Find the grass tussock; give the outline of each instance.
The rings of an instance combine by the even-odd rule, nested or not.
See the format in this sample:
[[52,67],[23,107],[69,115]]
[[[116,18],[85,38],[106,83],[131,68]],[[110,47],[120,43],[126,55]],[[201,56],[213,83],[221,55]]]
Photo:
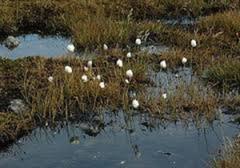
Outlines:
[[12,113],[0,113],[0,145],[3,145],[10,142],[14,141],[21,136],[22,136],[33,129],[34,128],[34,124],[30,117],[31,116],[20,116]]
[[[186,86],[186,84],[182,83],[177,87],[175,91],[171,91],[167,92],[167,97],[166,99],[161,96],[157,99],[156,98],[147,100],[145,105],[148,110],[153,114],[157,114],[168,120],[176,120],[180,119],[184,121],[195,121],[199,123],[203,120],[211,121],[215,119],[216,115],[216,110],[219,103],[219,100],[215,93],[209,88],[204,88],[197,84],[191,84],[190,86]],[[162,93],[159,94],[162,95]]]
[[[116,65],[116,61],[120,58],[112,54],[111,58],[106,55],[101,56],[93,60],[93,67],[86,71],[83,68],[87,66],[87,62],[76,58],[67,58],[51,59],[37,58],[29,59],[25,65],[25,70],[21,72],[22,77],[19,81],[19,90],[30,107],[32,114],[40,116],[47,118],[55,119],[57,116],[64,117],[70,116],[69,111],[76,112],[76,108],[80,112],[84,112],[87,110],[95,110],[99,107],[111,107],[116,108],[130,106],[124,103],[131,104],[131,100],[126,95],[130,89],[138,90],[140,89],[144,89],[145,85],[148,84],[149,80],[145,74],[147,69],[143,58],[139,57],[132,60],[123,59],[125,67],[121,68]],[[63,70],[66,65],[72,66],[73,74],[68,74]],[[134,77],[130,79],[126,76],[126,72],[129,68],[134,72]],[[100,88],[99,86],[100,82],[105,82],[107,88]],[[86,74],[89,80],[85,83],[81,77]],[[49,75],[54,78],[53,82],[48,81]],[[101,75],[101,79],[100,81],[96,79],[97,75]],[[129,79],[130,83],[126,84],[125,79]]]
[[222,13],[218,13],[213,15],[202,18],[199,22],[199,27],[200,31],[205,32],[211,35],[213,35],[214,34],[216,36],[221,33],[221,34],[230,36],[233,39],[237,40],[236,32],[237,34],[240,30],[240,15],[239,11],[229,11]]
[[206,79],[214,85],[222,86],[224,87],[228,87],[232,88],[237,87],[240,85],[240,73],[239,75],[240,69],[240,61],[238,60],[233,60],[229,59],[229,60],[224,59],[224,61],[219,61],[219,63],[213,65],[207,69],[204,76],[206,77]]

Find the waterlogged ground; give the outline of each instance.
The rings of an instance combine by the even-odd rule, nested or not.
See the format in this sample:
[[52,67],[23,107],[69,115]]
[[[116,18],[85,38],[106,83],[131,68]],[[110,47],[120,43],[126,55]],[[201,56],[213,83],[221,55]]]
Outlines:
[[[29,135],[20,139],[16,143],[5,150],[0,152],[0,167],[19,168],[28,166],[34,168],[56,168],[63,167],[70,168],[81,167],[85,168],[90,167],[129,167],[133,168],[148,167],[179,167],[190,168],[194,167],[199,168],[210,166],[210,162],[217,154],[222,145],[227,138],[232,138],[239,133],[240,127],[232,123],[232,116],[228,115],[220,115],[219,119],[210,124],[205,123],[199,127],[192,123],[186,124],[182,122],[172,123],[161,121],[155,118],[152,118],[145,114],[141,114],[129,115],[125,112],[120,112],[116,114],[111,113],[104,113],[103,116],[89,116],[87,115],[79,116],[79,122],[75,122],[70,124],[60,124],[54,128],[48,123],[44,128],[37,128]],[[65,47],[70,43],[70,40],[62,37],[41,37],[35,34],[17,37],[22,42],[17,48],[10,50],[0,44],[0,54],[11,59],[21,58],[24,56],[45,56],[50,57],[66,55],[68,52]],[[148,94],[151,97],[159,96],[159,93],[167,93],[167,95],[173,95],[179,85],[183,84],[187,87],[193,83],[201,83],[199,79],[194,75],[191,67],[182,66],[177,69],[157,72],[150,70],[149,74],[156,85],[149,87]],[[169,50],[168,46],[150,44],[141,48],[141,51],[151,54],[156,55]],[[74,54],[84,59],[89,55],[80,52]],[[94,57],[96,53],[91,55]]]
[[[14,167],[22,168],[26,167],[39,168],[43,167],[48,168],[57,168],[61,167],[65,168],[109,167],[128,167],[135,168],[146,167],[153,168],[161,166],[167,168],[177,167],[192,168],[200,168],[209,166],[209,162],[217,153],[219,148],[226,139],[235,136],[239,131],[240,127],[229,122],[232,116],[222,116],[221,121],[216,121],[211,125],[206,124],[201,129],[197,129],[193,124],[186,125],[180,122],[174,123],[165,123],[149,117],[143,114],[130,117],[121,113],[114,115],[106,112],[105,116],[86,119],[80,119],[80,122],[56,129],[51,129],[48,127],[35,129],[32,134],[20,140],[6,151],[0,154],[0,167],[16,168]],[[103,117],[105,121],[100,124],[96,124],[96,120]]]
[[164,93],[170,94],[174,94],[174,93],[177,89],[179,85],[184,85],[187,87],[191,85],[192,83],[199,82],[198,78],[195,76],[194,76],[191,68],[182,67],[174,70],[161,71],[157,72],[150,71],[149,73],[151,80],[153,80],[155,84],[155,86],[151,87],[150,86],[148,90],[149,92],[148,94],[152,96],[158,96],[159,93],[165,94]]

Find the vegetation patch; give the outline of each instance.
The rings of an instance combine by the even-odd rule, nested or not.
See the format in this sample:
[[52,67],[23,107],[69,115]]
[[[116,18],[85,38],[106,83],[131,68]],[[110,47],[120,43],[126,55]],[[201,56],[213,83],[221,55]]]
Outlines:
[[238,60],[224,60],[224,62],[222,62],[222,61],[216,64],[215,64],[208,69],[206,71],[205,76],[208,80],[210,82],[214,85],[219,85],[224,87],[233,88],[238,88],[240,84],[240,73],[239,75],[240,69],[240,61]]
[[[170,120],[182,119],[200,121],[205,119],[212,120],[216,118],[216,110],[221,103],[229,104],[221,98],[216,90],[212,89],[216,86],[230,89],[239,88],[240,80],[239,71],[240,40],[239,29],[239,0],[223,1],[192,0],[188,1],[182,0],[141,0],[136,2],[132,0],[117,1],[102,0],[82,1],[72,0],[36,1],[14,0],[1,0],[0,5],[0,28],[1,40],[10,35],[17,35],[29,33],[36,33],[46,35],[62,35],[71,37],[74,46],[79,50],[94,50],[97,56],[92,59],[84,60],[70,54],[62,58],[50,58],[36,57],[13,60],[0,58],[0,111],[8,111],[1,115],[1,127],[7,130],[3,135],[11,140],[26,131],[30,130],[34,125],[30,124],[26,127],[25,123],[40,123],[47,121],[54,122],[63,119],[70,119],[79,114],[91,111],[100,111],[99,109],[108,108],[112,111],[122,109],[127,112],[131,111],[146,112]],[[146,96],[149,87],[155,87],[155,83],[149,77],[150,70],[161,71],[178,68],[190,67],[195,75],[203,76],[207,81],[207,86],[198,82],[184,87],[185,83],[180,84],[176,91],[159,92],[157,97]],[[179,27],[173,27],[160,22],[159,19],[176,18],[184,16],[199,18],[198,22],[188,29],[183,29]],[[8,112],[10,103],[14,99],[22,99],[26,105],[28,117],[24,117]],[[170,47],[169,51],[157,54],[147,54],[140,51],[142,45],[157,44],[165,44]],[[14,134],[10,132],[12,127],[12,131],[21,132]],[[136,39],[140,40],[140,44],[136,44]],[[25,124],[18,126],[18,122]],[[234,99],[236,105],[238,99]],[[126,55],[131,54],[131,58]]]
[[34,128],[34,124],[30,116],[24,115],[23,116],[17,115],[13,113],[2,113],[4,112],[0,113],[0,146],[2,147],[10,142],[13,142],[20,137],[28,133]]
[[232,142],[228,141],[228,143],[224,145],[226,146],[220,151],[220,155],[214,162],[214,163],[213,167],[220,168],[234,168],[239,166],[240,162],[240,141],[239,137],[235,139],[235,142]]

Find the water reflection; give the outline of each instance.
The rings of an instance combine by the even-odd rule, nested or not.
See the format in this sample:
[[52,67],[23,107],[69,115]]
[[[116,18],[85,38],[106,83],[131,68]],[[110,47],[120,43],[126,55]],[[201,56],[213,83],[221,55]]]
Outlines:
[[[141,114],[127,115],[121,112],[116,114],[109,112],[104,114],[87,114],[80,115],[78,122],[64,123],[59,124],[58,127],[52,128],[49,127],[36,129],[29,137],[22,138],[18,144],[12,146],[9,151],[1,154],[0,161],[0,167],[26,167],[27,164],[30,167],[66,167],[70,168],[85,167],[173,167],[206,167],[209,160],[212,157],[223,142],[225,137],[231,137],[239,132],[239,127],[227,122],[230,120],[229,116],[224,116],[223,122],[217,120],[211,125],[204,123],[200,129],[196,129],[195,125],[191,123],[187,125],[181,122],[173,123],[164,122],[151,117],[147,114]],[[91,131],[91,126],[99,130],[98,134],[89,134],[88,131]],[[84,123],[88,126],[79,126]]]
[[151,70],[149,70],[150,79],[155,83],[155,86],[153,87],[149,87],[148,90],[148,94],[155,97],[159,95],[159,93],[164,93],[173,92],[173,93],[177,90],[179,86],[183,85],[187,86],[186,87],[196,83],[199,84],[201,83],[198,78],[194,75],[192,69],[190,68],[185,67],[181,67],[174,70],[170,70],[164,71],[154,72]]
[[49,36],[43,37],[39,35],[35,34],[27,34],[29,35],[25,35],[17,37],[17,38],[20,42],[20,44],[15,48],[11,50],[4,46],[4,44],[0,45],[0,56],[6,57],[11,59],[15,59],[20,58],[27,56],[49,56],[47,57],[61,56],[67,54],[68,52],[66,46],[70,43],[70,39],[58,36]]

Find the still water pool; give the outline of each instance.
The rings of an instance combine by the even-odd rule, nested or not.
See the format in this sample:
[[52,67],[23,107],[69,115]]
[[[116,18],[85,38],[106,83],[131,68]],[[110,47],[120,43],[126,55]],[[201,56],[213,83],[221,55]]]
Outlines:
[[10,50],[2,44],[1,46],[0,44],[0,56],[3,56],[7,58],[14,59],[21,58],[27,56],[49,56],[47,57],[61,56],[68,53],[66,46],[70,43],[70,39],[65,38],[60,36],[49,36],[43,37],[37,34],[26,34],[28,35],[18,36],[17,38],[20,42],[19,46],[11,50]]
[[[231,116],[223,116],[222,121],[216,121],[211,125],[205,124],[198,130],[194,124],[188,124],[188,126],[181,122],[173,123],[165,123],[147,116],[143,114],[139,114],[132,117],[127,116],[122,113],[113,115],[106,113],[101,127],[93,124],[90,120],[82,120],[77,123],[66,125],[57,129],[43,128],[39,128],[32,132],[32,134],[19,140],[17,144],[12,145],[7,151],[1,152],[0,157],[0,167],[15,168],[23,168],[27,167],[36,168],[90,168],[101,167],[110,168],[114,167],[143,168],[156,168],[160,167],[169,168],[177,167],[182,168],[196,168],[209,167],[210,160],[214,158],[226,138],[231,138],[239,132],[240,127],[230,123]],[[91,134],[87,129],[91,127],[96,129],[95,134]]]

